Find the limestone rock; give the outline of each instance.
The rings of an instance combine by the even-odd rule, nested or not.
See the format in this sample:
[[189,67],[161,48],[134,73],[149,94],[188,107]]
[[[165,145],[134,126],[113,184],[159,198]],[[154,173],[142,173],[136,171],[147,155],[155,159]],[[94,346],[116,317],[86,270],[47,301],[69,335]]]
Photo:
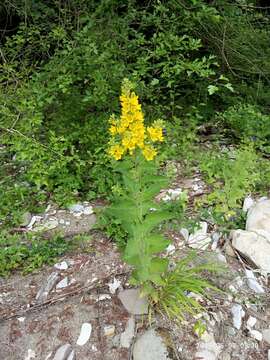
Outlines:
[[54,360],[75,360],[75,353],[70,344],[67,343],[58,348],[53,359]]
[[58,272],[54,272],[50,274],[46,282],[40,289],[37,294],[36,296],[36,300],[39,304],[40,303],[46,300],[49,294],[49,293],[53,288],[59,279],[60,275],[59,276]]
[[154,329],[149,329],[142,335],[138,339],[135,343],[133,351],[133,360],[169,360],[167,349],[163,342],[161,337],[156,333]]
[[198,345],[198,347],[197,351],[195,355],[195,359],[206,360],[217,360],[221,351],[221,346],[216,343],[213,335],[206,332],[202,336],[202,338]]
[[209,234],[207,234],[207,232],[208,224],[205,222],[200,222],[200,227],[194,233],[189,236],[188,242],[188,246],[192,248],[205,250],[212,241],[212,240]]
[[128,348],[131,346],[131,343],[134,336],[135,330],[135,320],[133,316],[129,318],[127,324],[125,328],[125,330],[121,335],[120,339],[120,343],[121,347]]
[[269,344],[270,346],[270,328],[268,329],[264,329],[262,332],[263,340]]
[[128,289],[121,291],[118,296],[123,305],[129,313],[133,314],[134,315],[139,315],[148,314],[148,309],[149,305],[148,301],[146,297],[140,297],[140,293],[139,289]]
[[256,203],[256,205],[251,208],[248,213],[246,224],[246,230],[250,231],[253,230],[263,230],[269,233],[270,235],[270,200],[268,199],[266,200],[262,200]]
[[232,232],[232,243],[233,247],[243,255],[249,259],[259,268],[266,272],[270,272],[270,238],[253,231],[236,230]]
[[77,341],[77,345],[78,345],[82,346],[86,344],[89,339],[91,335],[92,329],[92,327],[90,323],[83,323],[81,329],[81,331],[79,337]]

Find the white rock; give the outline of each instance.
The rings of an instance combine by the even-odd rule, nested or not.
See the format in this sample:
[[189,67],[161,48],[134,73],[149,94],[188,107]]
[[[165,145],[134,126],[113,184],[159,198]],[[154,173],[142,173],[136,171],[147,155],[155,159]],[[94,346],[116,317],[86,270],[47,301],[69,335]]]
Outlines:
[[125,348],[129,348],[131,346],[132,340],[134,336],[135,330],[135,320],[133,316],[129,318],[127,324],[123,333],[121,333],[120,340],[120,346]]
[[75,360],[75,353],[70,344],[69,345],[68,343],[63,345],[58,348],[53,359],[54,360]]
[[85,207],[83,211],[84,215],[90,215],[94,213],[93,207],[92,206],[89,206]]
[[113,325],[108,325],[104,327],[104,332],[105,336],[108,336],[109,337],[114,335],[115,333],[115,326]]
[[25,321],[25,317],[19,317],[16,319],[20,322],[24,322]]
[[183,192],[181,188],[176,188],[178,189],[169,189],[166,191],[166,195],[161,199],[165,202],[177,200],[181,197],[180,196],[182,193]]
[[129,313],[133,314],[134,315],[139,315],[148,314],[148,309],[149,305],[148,301],[146,297],[142,297],[141,298],[139,289],[128,289],[121,291],[118,296],[123,305]]
[[232,243],[233,247],[241,253],[252,261],[258,267],[264,271],[270,272],[270,237],[263,236],[257,232],[240,230],[232,231]]
[[64,225],[65,225],[65,220],[64,219],[60,219],[59,222],[59,224]]
[[174,253],[176,248],[175,247],[173,244],[170,244],[166,249],[166,254],[168,255],[172,255]]
[[240,330],[242,322],[242,319],[245,315],[245,313],[240,304],[234,304],[232,307],[231,312],[233,316],[233,324],[236,329]]
[[266,329],[262,330],[263,340],[269,344],[270,346],[270,328],[268,329]]
[[197,359],[204,360],[217,360],[219,355],[221,351],[221,345],[218,345],[215,341],[213,334],[208,334],[206,331],[202,336],[200,341],[198,345],[197,351],[195,355],[196,360]]
[[84,206],[81,204],[74,204],[70,206],[67,208],[71,211],[69,212],[76,213],[83,213],[84,209]]
[[76,344],[80,346],[82,346],[86,344],[89,339],[91,335],[92,329],[92,327],[90,323],[83,323],[82,325],[80,334],[78,339],[77,340]]
[[217,232],[216,232],[212,234],[212,238],[213,242],[211,246],[211,248],[214,252],[217,248],[218,242],[221,237],[221,234]]
[[36,216],[34,215],[27,226],[27,229],[32,230],[33,226],[36,222],[41,220],[43,218],[40,216]]
[[54,267],[59,270],[66,270],[68,269],[68,265],[66,261],[61,261],[63,262],[57,263],[55,264]]
[[32,231],[37,232],[46,231],[51,230],[55,228],[59,225],[59,223],[57,219],[50,219],[44,223],[39,225],[34,228],[32,228]]
[[246,230],[250,231],[259,230],[264,230],[268,232],[270,235],[270,201],[268,198],[267,200],[263,200],[256,203],[256,205],[252,207],[248,213],[246,224]]
[[270,360],[270,348],[268,351],[268,360]]
[[58,284],[57,282],[56,289],[60,289],[64,288],[68,286],[68,277],[64,277]]
[[247,321],[247,327],[250,331],[252,327],[256,324],[257,320],[255,317],[250,316]]
[[242,208],[245,213],[249,210],[251,209],[251,207],[255,205],[255,203],[252,197],[251,196],[247,196],[244,200],[243,204],[243,208]]
[[246,269],[245,270],[247,278],[248,285],[250,289],[259,294],[261,294],[265,292],[263,288],[258,282],[253,272],[253,271]]
[[111,298],[112,297],[108,294],[102,294],[98,296],[97,301],[98,302],[99,301],[110,300]]
[[192,248],[205,250],[212,241],[211,237],[207,233],[208,224],[205,222],[200,222],[200,226],[199,229],[189,236],[188,242],[188,246]]
[[25,360],[30,360],[35,358],[36,356],[35,352],[33,350],[29,349],[28,348],[27,354],[24,359]]
[[163,342],[162,338],[156,333],[154,329],[149,329],[143,334],[139,337],[135,343],[133,351],[133,360],[169,360],[167,349]]
[[189,231],[185,228],[181,228],[180,233],[183,237],[185,240],[186,241],[188,241],[189,235]]
[[121,281],[120,281],[115,278],[114,277],[113,282],[109,283],[108,284],[110,293],[113,294],[115,294],[116,290],[121,286]]
[[57,282],[60,276],[59,276],[58,272],[54,272],[50,274],[47,280],[43,285],[38,292],[36,296],[36,300],[39,304],[40,303],[46,300],[48,296],[49,292],[50,292]]
[[254,329],[250,330],[249,332],[251,336],[252,337],[257,340],[260,341],[262,341],[263,337],[262,333],[256,330],[252,330]]

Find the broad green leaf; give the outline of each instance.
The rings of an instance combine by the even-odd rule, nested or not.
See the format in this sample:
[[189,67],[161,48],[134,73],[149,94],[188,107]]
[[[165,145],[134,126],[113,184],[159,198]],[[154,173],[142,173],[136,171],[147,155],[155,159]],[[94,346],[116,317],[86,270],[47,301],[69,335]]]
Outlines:
[[145,239],[146,244],[147,242],[148,249],[148,253],[151,254],[158,253],[164,251],[166,248],[170,243],[171,242],[162,235],[158,234],[150,234],[152,235],[148,235]]

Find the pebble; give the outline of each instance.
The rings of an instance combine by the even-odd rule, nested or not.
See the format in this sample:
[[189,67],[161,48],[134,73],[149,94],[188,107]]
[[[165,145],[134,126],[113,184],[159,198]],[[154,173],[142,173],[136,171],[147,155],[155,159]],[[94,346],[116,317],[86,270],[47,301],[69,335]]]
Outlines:
[[63,262],[57,263],[55,264],[54,267],[59,270],[66,270],[68,269],[68,265],[66,261],[61,261]]
[[183,237],[185,241],[188,241],[189,235],[189,231],[185,228],[181,228],[180,233]]
[[134,336],[135,332],[135,320],[133,316],[129,318],[126,325],[125,330],[122,334],[121,332],[120,341],[120,346],[125,348],[129,348],[131,346],[132,340]]
[[50,219],[44,223],[39,225],[32,229],[32,231],[37,232],[46,231],[51,230],[55,228],[59,225],[59,223],[57,219]]
[[248,285],[250,289],[259,294],[261,294],[265,292],[263,288],[258,282],[254,274],[251,270],[245,269],[246,274],[247,278]]
[[58,284],[57,282],[56,289],[60,289],[64,288],[68,286],[68,277],[64,277]]
[[83,211],[84,215],[90,215],[94,213],[93,207],[92,206],[88,206],[84,208]]
[[114,336],[115,332],[115,326],[113,325],[108,325],[104,327],[104,332],[105,336],[110,337],[110,336]]
[[74,204],[70,206],[69,206],[68,210],[69,208],[70,212],[75,213],[79,213],[84,211],[84,206],[80,204]]
[[252,337],[257,340],[260,341],[262,341],[263,337],[262,333],[256,330],[252,330],[254,329],[250,330],[249,332],[251,336]]
[[82,346],[86,344],[89,339],[91,335],[92,329],[92,325],[89,323],[83,323],[81,329],[81,331],[76,343],[77,345]]
[[22,215],[21,220],[20,226],[25,227],[27,227],[30,222],[32,217],[30,212],[26,212]]
[[165,202],[177,200],[181,197],[180,196],[182,193],[183,192],[181,188],[177,188],[175,189],[169,189],[166,191],[166,195],[161,199]]
[[33,350],[29,349],[28,349],[26,357],[25,356],[24,360],[30,360],[35,358],[36,356],[35,352]]
[[168,247],[166,248],[166,252],[167,256],[170,255],[174,254],[176,248],[175,247],[173,244],[172,244],[168,245]]
[[148,314],[148,309],[149,305],[148,301],[146,297],[141,297],[140,294],[140,290],[138,289],[128,289],[121,291],[118,296],[123,305],[128,312],[134,315],[139,315]]
[[49,293],[58,281],[60,276],[58,272],[54,272],[50,274],[45,284],[41,287],[36,296],[36,301],[39,303],[44,302],[47,298],[49,294]]
[[270,360],[270,348],[268,351],[268,360]]
[[194,233],[189,236],[188,242],[188,246],[192,248],[198,249],[205,250],[212,241],[212,240],[209,234],[207,234],[208,224],[205,222],[200,222],[199,227]]
[[245,313],[240,304],[234,304],[232,307],[231,312],[233,316],[233,324],[236,329],[240,330],[242,322],[242,318],[244,317]]
[[54,360],[75,360],[75,353],[70,344],[69,345],[68,343],[63,345],[58,348],[53,359]]
[[196,360],[197,359],[204,360],[217,360],[221,351],[221,345],[218,345],[215,340],[213,334],[210,334],[206,332],[202,335],[200,343],[199,342],[197,351],[195,355]]
[[115,278],[114,278],[112,282],[110,283],[108,283],[110,293],[113,294],[115,294],[116,290],[121,286],[121,281],[120,281]]
[[133,360],[169,360],[167,349],[161,337],[156,333],[154,329],[149,329],[138,338],[135,343],[133,351]]
[[247,321],[247,328],[250,329],[256,324],[257,320],[257,319],[251,316],[250,316]]

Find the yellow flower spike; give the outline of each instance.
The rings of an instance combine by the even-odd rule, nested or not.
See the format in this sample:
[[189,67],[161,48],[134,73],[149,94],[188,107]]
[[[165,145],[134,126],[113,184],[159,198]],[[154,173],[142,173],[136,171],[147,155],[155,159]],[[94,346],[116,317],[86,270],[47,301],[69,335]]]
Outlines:
[[125,153],[133,155],[136,149],[137,148],[141,149],[142,153],[146,160],[151,161],[157,154],[157,152],[153,146],[148,144],[151,142],[163,141],[163,124],[162,120],[158,120],[153,123],[152,126],[146,128],[144,124],[144,117],[138,97],[132,89],[132,84],[126,79],[124,79],[122,84],[120,100],[121,106],[121,114],[119,118],[115,118],[113,114],[109,120],[110,124],[109,132],[112,136],[111,146],[109,150],[110,155],[117,160],[120,160]]
[[153,127],[148,127],[147,130],[149,134],[150,138],[153,142],[160,141],[161,143],[164,139],[163,135],[163,131],[161,127],[155,127],[151,126]]
[[152,146],[146,145],[142,151],[143,154],[146,160],[149,161],[153,160],[156,155],[157,155],[157,152]]
[[121,159],[123,154],[124,154],[124,150],[121,146],[117,144],[118,145],[112,145],[109,149],[109,151],[108,151],[110,155],[114,158],[116,159],[114,160],[119,160]]

